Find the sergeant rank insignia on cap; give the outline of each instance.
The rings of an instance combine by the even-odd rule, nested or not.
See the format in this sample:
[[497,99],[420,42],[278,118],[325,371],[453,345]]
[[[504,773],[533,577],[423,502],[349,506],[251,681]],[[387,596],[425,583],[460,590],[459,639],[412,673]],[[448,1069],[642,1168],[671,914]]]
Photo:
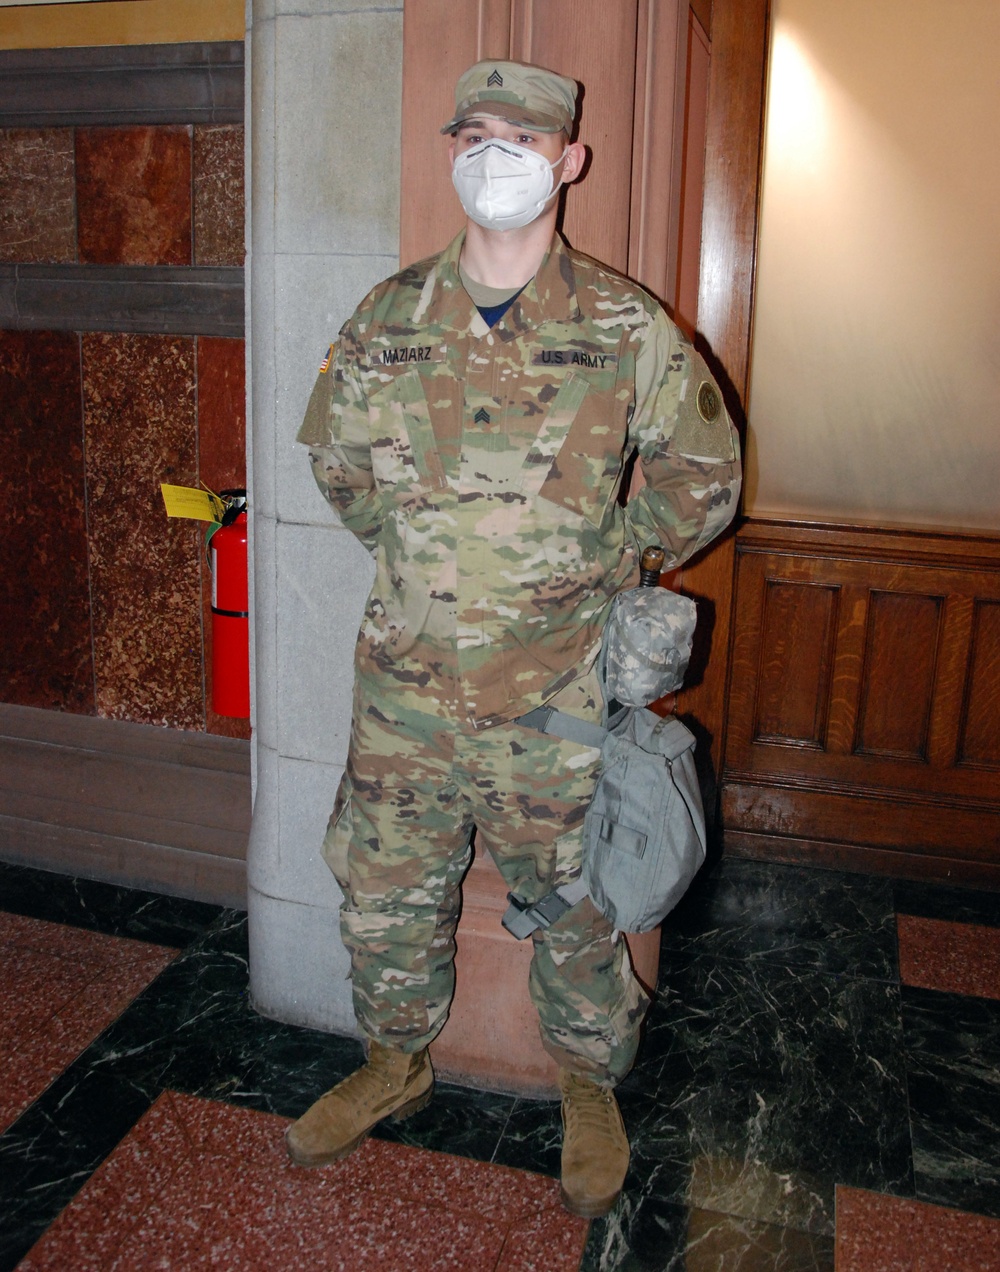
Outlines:
[[487,80],[487,87],[503,87],[503,79],[498,70],[494,69],[491,73]]

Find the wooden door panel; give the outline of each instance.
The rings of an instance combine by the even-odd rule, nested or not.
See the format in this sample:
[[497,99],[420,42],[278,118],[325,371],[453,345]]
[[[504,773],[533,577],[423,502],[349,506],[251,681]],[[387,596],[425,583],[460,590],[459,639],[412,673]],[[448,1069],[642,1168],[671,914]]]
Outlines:
[[922,800],[904,792],[861,793],[848,789],[768,785],[726,779],[722,792],[726,852],[736,856],[908,878],[930,878],[957,885],[1000,887],[1000,822],[995,807],[982,809],[957,797],[950,805]]
[[[769,22],[769,0],[713,0],[711,11],[712,50],[706,135],[705,177],[698,304],[698,344],[719,376],[732,416],[744,432],[749,380],[761,152]],[[735,560],[735,529],[684,569],[680,589],[699,600],[704,625],[711,627],[711,642],[698,683],[678,694],[677,712],[696,721],[703,744],[699,761],[710,819],[715,812],[717,775],[721,773],[727,716],[726,698]]]
[[863,692],[855,750],[856,754],[925,761],[928,757],[928,737],[938,649],[941,633],[944,598],[896,592],[872,591],[870,600],[867,643],[861,674]]
[[579,137],[590,149],[590,161],[584,178],[568,196],[563,226],[567,239],[575,247],[625,273],[628,268],[629,225],[638,14],[637,0],[617,0],[612,6],[602,0],[513,0],[511,49],[514,59],[550,67],[577,80],[583,85]]
[[[573,77],[583,85],[579,138],[592,150],[589,168],[567,197],[563,230],[572,245],[634,278],[673,306],[680,275],[685,291],[686,321],[693,322],[695,306],[692,276],[699,258],[700,226],[682,220],[701,217],[701,179],[704,160],[704,103],[686,105],[689,22],[688,0],[582,0],[458,0],[454,5],[428,0],[405,0],[400,255],[405,263],[439,250],[463,225],[463,214],[448,177],[447,142],[437,132],[452,110],[455,81],[471,63],[487,57],[533,61]],[[698,93],[707,95],[708,45],[703,30],[693,56]]]
[[972,646],[958,749],[958,764],[965,766],[976,766],[996,772],[1000,770],[1000,604],[994,601],[978,601],[975,608]]
[[830,586],[768,579],[764,591],[762,658],[754,714],[753,741],[789,746],[823,748],[825,738],[832,663],[833,638],[837,619],[838,589]]
[[509,29],[509,0],[498,4],[488,0],[459,0],[446,4],[404,3],[401,157],[400,262],[407,265],[445,247],[465,225],[464,213],[451,185],[447,147],[449,138],[440,136],[439,129],[453,114],[455,84],[462,73],[483,56],[506,57],[506,34]]
[[[659,4],[656,0],[639,0],[633,132],[633,157],[629,217],[629,273],[669,306],[675,307],[679,261],[683,254],[681,214],[683,198],[670,197],[670,192],[680,188],[684,178],[686,77],[684,64],[688,19],[688,7],[677,0]],[[704,140],[702,136],[697,184],[699,199],[704,175]],[[700,249],[700,221],[694,234],[695,249],[688,248],[688,256]],[[703,126],[706,102],[695,114]],[[693,322],[696,314],[696,296],[688,312]]]

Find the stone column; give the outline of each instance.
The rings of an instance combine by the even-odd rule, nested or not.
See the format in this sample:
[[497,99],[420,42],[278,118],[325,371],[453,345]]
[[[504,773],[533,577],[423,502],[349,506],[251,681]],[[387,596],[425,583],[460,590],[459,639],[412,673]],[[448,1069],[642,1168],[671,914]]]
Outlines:
[[266,1016],[339,1032],[355,1031],[346,956],[338,932],[339,889],[318,851],[346,757],[355,637],[373,572],[369,557],[323,503],[310,475],[305,451],[294,440],[320,362],[343,322],[371,286],[397,268],[403,1],[376,4],[355,0],[248,0],[248,182],[247,321],[252,578],[255,800],[249,851],[250,985],[254,1006]]

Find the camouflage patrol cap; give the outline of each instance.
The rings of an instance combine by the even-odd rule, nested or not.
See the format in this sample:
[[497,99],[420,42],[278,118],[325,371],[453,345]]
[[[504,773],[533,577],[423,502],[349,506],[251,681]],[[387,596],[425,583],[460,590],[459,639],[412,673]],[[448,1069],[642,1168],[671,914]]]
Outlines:
[[456,108],[453,118],[440,129],[441,133],[454,133],[465,119],[481,117],[500,118],[512,124],[526,124],[541,132],[572,131],[578,86],[575,81],[541,67],[509,61],[481,61],[465,72],[456,85]]

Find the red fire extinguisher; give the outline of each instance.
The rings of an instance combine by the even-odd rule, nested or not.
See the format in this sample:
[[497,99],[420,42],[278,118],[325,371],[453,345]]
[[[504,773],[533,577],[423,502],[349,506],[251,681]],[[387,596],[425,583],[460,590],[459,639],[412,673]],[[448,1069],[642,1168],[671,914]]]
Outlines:
[[214,711],[221,716],[250,718],[248,561],[247,548],[247,502],[245,490],[230,490],[221,492],[226,508],[220,527],[209,540],[212,589],[212,701]]

